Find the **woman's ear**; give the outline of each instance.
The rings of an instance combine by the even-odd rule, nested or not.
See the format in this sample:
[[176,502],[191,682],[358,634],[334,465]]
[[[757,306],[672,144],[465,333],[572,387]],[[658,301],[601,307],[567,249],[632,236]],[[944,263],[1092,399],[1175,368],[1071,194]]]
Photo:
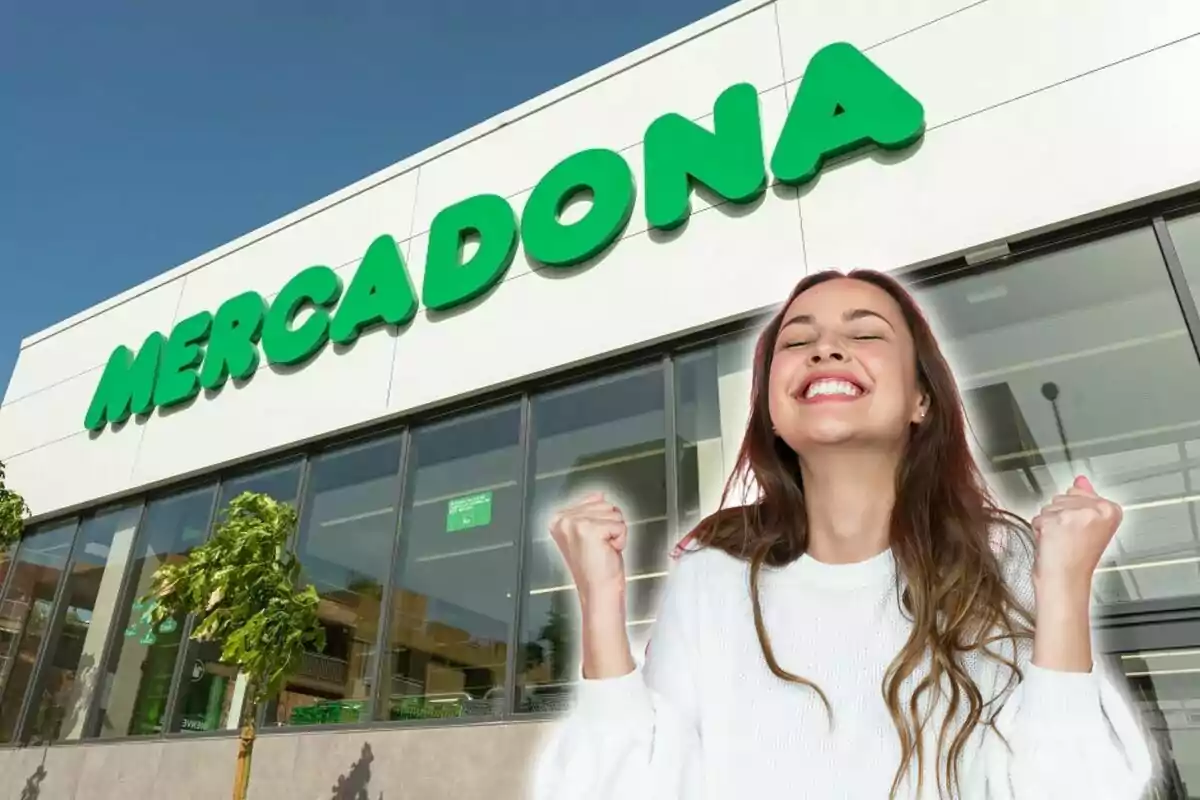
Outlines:
[[931,404],[931,400],[927,394],[922,393],[916,406],[911,420],[913,424],[921,424],[925,419],[928,413]]

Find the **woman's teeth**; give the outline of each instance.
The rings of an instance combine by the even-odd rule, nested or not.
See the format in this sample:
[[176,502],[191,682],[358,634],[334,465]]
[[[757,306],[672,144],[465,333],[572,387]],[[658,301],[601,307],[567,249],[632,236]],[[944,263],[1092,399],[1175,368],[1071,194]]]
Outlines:
[[856,397],[862,394],[862,390],[848,381],[833,379],[820,379],[809,385],[804,395],[805,399],[828,395],[840,395]]

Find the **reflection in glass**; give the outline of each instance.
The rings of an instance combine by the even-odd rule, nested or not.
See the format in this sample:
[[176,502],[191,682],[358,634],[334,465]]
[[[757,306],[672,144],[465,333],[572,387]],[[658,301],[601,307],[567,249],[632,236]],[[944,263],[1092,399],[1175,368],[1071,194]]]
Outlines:
[[921,289],[918,296],[938,328],[961,383],[978,444],[996,490],[1012,508],[1028,516],[1082,472],[1090,474],[1099,488],[1126,506],[1127,518],[1096,579],[1098,601],[1112,603],[1193,593],[1200,580],[1200,535],[1195,506],[1200,496],[1190,445],[1200,437],[1200,370],[1153,231],[1140,229]]
[[[719,507],[728,474],[732,469],[748,418],[754,337],[742,335],[723,340],[702,350],[677,357],[674,362],[679,524],[680,533],[691,530],[701,520]],[[729,497],[729,505],[736,505],[746,501],[739,493]]]
[[1182,265],[1183,270],[1193,298],[1200,302],[1200,213],[1195,213],[1168,220],[1167,227],[1171,241]]
[[502,709],[507,657],[515,603],[516,553],[521,515],[520,407],[511,405],[413,431],[390,622],[389,674],[391,682],[385,717],[394,720],[486,715]]
[[[197,642],[189,639],[185,645],[183,672],[175,713],[171,721],[170,731],[207,731],[238,728],[247,703],[247,680],[233,667],[220,662],[222,645],[218,642]],[[295,462],[271,469],[230,480],[222,483],[217,503],[218,514],[213,526],[218,524],[229,502],[245,492],[263,493],[281,502],[296,503],[302,463]]]
[[73,521],[51,528],[37,529],[25,536],[18,550],[12,567],[13,573],[5,594],[0,600],[0,695],[0,742],[7,743],[14,741],[22,700],[29,686],[37,654],[50,623],[50,614],[56,590],[68,560],[76,526]]
[[166,716],[168,693],[178,657],[186,619],[183,613],[153,628],[148,621],[150,608],[137,602],[149,591],[154,573],[160,566],[179,563],[207,537],[216,486],[210,486],[152,502],[147,507],[135,552],[137,557],[132,574],[133,585],[129,600],[116,621],[121,633],[106,669],[107,690],[102,698],[95,734],[102,738],[149,735],[162,732]]
[[0,587],[3,587],[4,582],[10,567],[18,545],[13,545],[0,552]]
[[302,581],[314,585],[322,599],[317,612],[326,631],[326,647],[323,653],[308,653],[269,712],[268,721],[281,725],[321,724],[368,721],[375,664],[374,657],[384,590],[396,535],[402,439],[393,438],[324,455],[312,461],[298,543],[298,556],[302,566]]
[[668,539],[665,446],[664,379],[661,367],[655,366],[545,395],[534,400],[532,414],[534,481],[527,530],[526,572],[529,584],[522,611],[519,709],[523,711],[557,710],[568,700],[569,688],[579,675],[577,603],[572,581],[547,530],[549,514],[587,491],[602,490],[622,507],[630,530],[625,560],[628,581],[627,608],[631,638],[636,649],[644,645],[666,574],[667,558],[672,542]]
[[87,710],[98,684],[99,666],[105,642],[116,613],[118,596],[142,508],[134,506],[100,514],[84,521],[80,527],[79,540],[73,550],[61,605],[55,612],[61,620],[61,626],[45,653],[35,689],[39,694],[34,699],[32,716],[25,726],[30,741],[36,743],[82,738]]
[[1143,800],[1189,800],[1200,795],[1200,648],[1123,654],[1114,659],[1119,662],[1119,674],[1125,674],[1135,706],[1141,713],[1141,718],[1157,760],[1154,783]]

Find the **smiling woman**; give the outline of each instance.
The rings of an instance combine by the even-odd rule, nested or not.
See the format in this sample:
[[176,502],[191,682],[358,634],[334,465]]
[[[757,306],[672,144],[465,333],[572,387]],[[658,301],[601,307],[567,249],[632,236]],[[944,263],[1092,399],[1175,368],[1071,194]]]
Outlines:
[[880,294],[878,287],[862,280],[830,279],[797,296],[786,312],[771,367],[770,411],[776,426],[796,425],[796,439],[788,442],[799,452],[823,445],[841,444],[849,441],[906,443],[904,426],[921,422],[927,410],[929,398],[920,395],[913,361],[898,354],[914,346],[898,302]]
[[[749,418],[730,492],[739,474],[759,487],[755,500],[724,506],[699,523],[665,593],[644,668],[634,662],[627,633],[625,552],[633,540],[623,509],[601,491],[588,494],[550,518],[551,533],[573,578],[580,606],[583,683],[578,707],[545,751],[536,780],[536,797],[724,798],[738,791],[767,796],[1033,798],[1082,793],[1090,797],[1138,800],[1151,775],[1150,753],[1125,699],[1093,664],[1088,606],[1093,571],[1120,523],[1121,511],[1081,477],[1028,524],[995,505],[971,454],[957,384],[927,322],[909,293],[894,279],[876,272],[817,273],[803,280],[758,337]],[[719,697],[722,686],[739,686],[737,715]]]

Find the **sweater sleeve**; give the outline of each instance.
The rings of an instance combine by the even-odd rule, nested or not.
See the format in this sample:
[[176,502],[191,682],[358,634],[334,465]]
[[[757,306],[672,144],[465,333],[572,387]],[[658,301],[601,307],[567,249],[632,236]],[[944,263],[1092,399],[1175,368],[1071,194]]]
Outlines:
[[580,681],[572,711],[556,725],[534,767],[532,800],[690,800],[698,795],[699,777],[695,761],[699,753],[698,703],[695,670],[697,664],[696,607],[699,597],[693,589],[696,556],[686,556],[676,565],[668,579],[643,666],[619,678]]
[[[983,738],[978,780],[988,788],[978,796],[993,800],[1060,800],[1065,797],[1085,797],[1091,800],[1139,800],[1149,786],[1153,771],[1151,755],[1142,726],[1120,686],[1121,676],[1110,676],[1097,666],[1087,673],[1071,673],[1040,668],[1032,663],[1032,642],[1023,642],[1005,654],[1014,658],[1021,671],[1021,680],[1012,689],[995,721],[995,731],[988,731]],[[1030,609],[1035,608],[1032,580],[1033,548],[1014,534],[1006,547],[1005,571],[1016,599]],[[1006,683],[1010,670],[999,670],[997,684]]]

